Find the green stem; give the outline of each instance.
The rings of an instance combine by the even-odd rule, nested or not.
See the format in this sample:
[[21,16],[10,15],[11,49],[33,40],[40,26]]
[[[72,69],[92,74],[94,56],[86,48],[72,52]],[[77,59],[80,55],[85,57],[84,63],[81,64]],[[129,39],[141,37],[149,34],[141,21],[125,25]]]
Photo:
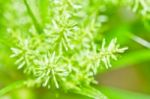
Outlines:
[[73,92],[79,94],[90,97],[90,98],[95,99],[107,99],[107,97],[102,93],[98,90],[94,88],[89,86],[90,87],[81,87],[83,88],[80,87],[79,89],[73,90]]
[[5,95],[3,94],[7,94],[6,93],[18,88],[25,86],[25,85],[24,81],[18,81],[16,82],[15,82],[1,89],[0,90],[0,96]]
[[125,34],[127,35],[127,36],[134,41],[139,44],[145,47],[150,49],[150,42],[147,41],[140,37],[133,34],[129,32]]
[[28,13],[30,16],[36,29],[39,34],[42,32],[42,29],[36,18],[33,13],[27,1],[28,0],[23,0],[28,12]]

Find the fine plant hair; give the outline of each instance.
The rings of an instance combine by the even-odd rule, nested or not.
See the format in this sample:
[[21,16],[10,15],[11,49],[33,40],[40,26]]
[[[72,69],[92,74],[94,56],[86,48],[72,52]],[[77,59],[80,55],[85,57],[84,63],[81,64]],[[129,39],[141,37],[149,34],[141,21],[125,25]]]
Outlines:
[[[16,29],[10,26],[9,27],[8,31],[11,36],[13,44],[10,49],[12,50],[12,54],[10,57],[16,61],[14,63],[20,71],[22,71],[28,77],[22,82],[18,82],[13,85],[0,90],[0,95],[1,95],[13,88],[24,86],[31,87],[44,87],[49,89],[50,91],[53,90],[68,92],[79,94],[92,98],[97,99],[107,99],[107,97],[99,90],[94,87],[98,82],[95,80],[95,76],[103,69],[108,69],[112,67],[111,61],[115,61],[119,58],[117,57],[129,48],[125,47],[121,47],[117,42],[117,38],[113,39],[109,42],[102,37],[100,30],[103,26],[103,22],[108,21],[107,16],[101,15],[102,7],[111,4],[115,6],[121,5],[125,5],[129,7],[131,11],[139,15],[143,18],[150,18],[146,17],[150,12],[148,4],[150,2],[139,0],[115,0],[112,2],[114,0],[101,0],[101,2],[97,2],[100,0],[42,0],[47,2],[47,11],[39,13],[39,16],[32,10],[28,0],[22,0],[21,4],[24,4],[24,9],[25,9],[22,13],[26,20],[25,25],[20,26]],[[17,22],[15,26],[18,26]],[[23,27],[27,25],[29,27]],[[40,8],[42,9],[39,5],[38,7]]]

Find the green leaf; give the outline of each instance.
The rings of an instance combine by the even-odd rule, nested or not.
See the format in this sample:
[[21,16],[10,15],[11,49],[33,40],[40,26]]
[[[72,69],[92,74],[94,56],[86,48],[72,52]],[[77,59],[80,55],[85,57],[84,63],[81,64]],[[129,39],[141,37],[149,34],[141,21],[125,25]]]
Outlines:
[[139,93],[128,91],[127,91],[120,89],[109,87],[100,87],[102,88],[98,88],[106,95],[107,95],[109,99],[150,99],[150,95]]
[[141,50],[127,53],[122,56],[123,57],[118,60],[119,61],[113,62],[114,67],[112,68],[116,69],[121,67],[128,66],[132,64],[136,64],[141,63],[147,61],[149,61],[150,59],[150,50],[149,50],[143,49],[145,50]]

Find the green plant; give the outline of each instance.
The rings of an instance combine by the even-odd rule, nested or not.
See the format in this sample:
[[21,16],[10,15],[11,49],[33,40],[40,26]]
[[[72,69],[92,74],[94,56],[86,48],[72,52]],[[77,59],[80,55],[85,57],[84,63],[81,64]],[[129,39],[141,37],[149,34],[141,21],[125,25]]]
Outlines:
[[[35,2],[34,0],[32,1],[22,0],[24,1],[19,1],[18,0],[19,4],[24,4],[23,9],[20,14],[12,15],[11,18],[7,18],[12,22],[8,27],[7,30],[11,36],[12,42],[11,49],[13,53],[11,57],[15,58],[15,63],[18,67],[18,69],[22,70],[27,77],[24,81],[20,82],[9,87],[4,88],[0,91],[0,95],[4,94],[8,91],[14,88],[24,86],[32,87],[36,86],[49,88],[51,90],[61,90],[69,92],[77,93],[83,95],[93,98],[104,99],[108,98],[93,86],[98,83],[97,82],[94,77],[104,68],[109,69],[111,66],[111,60],[117,60],[117,56],[127,50],[127,47],[120,48],[116,38],[111,40],[109,44],[102,37],[101,30],[99,30],[103,28],[103,23],[107,21],[108,16],[102,14],[104,5],[105,7],[110,4],[116,4],[113,6],[124,5],[129,4],[129,6],[133,12],[141,11],[141,7],[140,9],[138,5],[142,5],[142,13],[139,14],[146,17],[149,11],[148,7],[144,1],[140,0],[135,0],[132,2],[129,0],[113,0],[116,2],[109,2],[106,0],[102,0],[100,3],[99,0],[43,0],[38,0],[37,6],[36,10],[30,9],[35,7],[30,5],[29,6],[29,2]],[[19,22],[15,22],[14,17],[18,16],[18,20],[27,20],[23,23]],[[13,9],[9,9],[13,11],[17,9],[15,8]],[[44,4],[44,6],[41,5]]]

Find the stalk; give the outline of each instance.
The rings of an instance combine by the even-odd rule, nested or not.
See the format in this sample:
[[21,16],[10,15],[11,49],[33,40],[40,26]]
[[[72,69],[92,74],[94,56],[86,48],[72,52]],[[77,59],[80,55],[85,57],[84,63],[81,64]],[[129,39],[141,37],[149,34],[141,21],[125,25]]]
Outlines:
[[28,13],[31,18],[36,29],[39,34],[42,32],[42,29],[39,23],[33,13],[27,1],[28,0],[23,0],[26,7]]
[[22,87],[26,85],[25,84],[24,81],[18,81],[16,82],[15,82],[1,89],[0,90],[0,96],[1,96],[11,91]]

